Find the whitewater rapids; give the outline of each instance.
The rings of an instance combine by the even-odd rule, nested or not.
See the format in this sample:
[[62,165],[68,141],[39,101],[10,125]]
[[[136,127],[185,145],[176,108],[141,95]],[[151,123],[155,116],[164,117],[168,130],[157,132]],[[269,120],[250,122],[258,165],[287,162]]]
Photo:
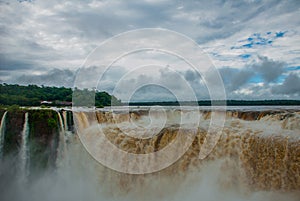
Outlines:
[[[300,109],[296,107],[286,108],[231,108],[225,111],[220,110],[226,117],[224,126],[214,149],[203,159],[199,159],[199,153],[206,139],[212,113],[206,109],[195,110],[191,108],[168,108],[164,111],[156,110],[152,111],[148,108],[130,108],[129,112],[121,107],[112,109],[104,108],[95,112],[88,109],[80,109],[72,111],[76,129],[73,133],[68,129],[65,110],[59,120],[60,129],[59,138],[65,149],[58,149],[57,168],[40,173],[31,173],[32,177],[26,184],[22,183],[7,182],[0,186],[2,190],[2,200],[29,200],[33,201],[46,200],[53,201],[70,200],[114,201],[112,200],[133,201],[143,200],[148,201],[178,201],[182,200],[193,201],[239,201],[243,200],[248,201],[298,201],[300,196]],[[100,140],[103,135],[116,147],[124,152],[141,155],[145,155],[163,150],[180,135],[193,135],[193,140],[191,145],[177,161],[169,166],[159,171],[145,174],[127,174],[116,171],[98,162],[90,153],[104,153],[96,151],[103,149]],[[121,160],[120,164],[128,168],[135,167],[139,161]],[[8,169],[11,165],[8,159],[1,164],[0,172],[4,173],[3,169]],[[116,160],[113,151],[106,150],[106,157],[110,160]],[[200,115],[199,121],[194,121],[195,113]],[[100,126],[103,133],[98,132]],[[195,132],[195,123],[198,123]],[[94,143],[100,143],[96,147]],[[152,167],[149,162],[147,166]]]
[[[203,160],[199,159],[199,152],[204,143],[211,118],[211,110],[200,110],[200,120],[195,137],[190,147],[178,161],[166,168],[156,173],[141,175],[122,174],[105,168],[104,176],[99,170],[99,178],[111,187],[116,185],[121,195],[134,192],[138,195],[148,195],[154,199],[166,199],[176,192],[187,191],[192,189],[205,194],[212,194],[199,200],[218,200],[223,198],[219,193],[235,192],[239,200],[254,200],[283,199],[284,195],[288,195],[288,200],[293,200],[299,198],[300,182],[300,112],[296,109],[281,109],[271,110],[267,108],[258,110],[237,110],[217,111],[225,113],[226,119],[222,133],[216,145],[209,155]],[[190,109],[186,110],[172,109],[162,112],[153,112],[151,117],[149,109],[134,109],[126,113],[121,108],[113,110],[102,110],[95,113],[86,111],[76,111],[74,116],[77,123],[77,129],[81,140],[90,153],[104,153],[98,151],[102,149],[101,141],[98,147],[94,146],[100,138],[99,125],[106,138],[118,148],[128,153],[141,154],[149,154],[163,149],[177,137],[180,127],[183,134],[189,134],[195,130],[189,128],[188,121],[182,122],[182,115],[192,117],[195,111]],[[134,166],[137,161],[128,161],[121,158],[116,158],[124,161],[120,165],[129,166]],[[158,186],[165,185],[157,189],[154,187],[158,197],[152,195],[149,187],[154,185]],[[114,151],[105,156],[115,161]],[[165,121],[161,116],[168,117]],[[188,190],[182,186],[188,185]],[[159,125],[163,121],[163,128]],[[228,200],[235,199],[229,196]],[[198,200],[190,198],[186,200]],[[142,194],[136,192],[143,192]]]

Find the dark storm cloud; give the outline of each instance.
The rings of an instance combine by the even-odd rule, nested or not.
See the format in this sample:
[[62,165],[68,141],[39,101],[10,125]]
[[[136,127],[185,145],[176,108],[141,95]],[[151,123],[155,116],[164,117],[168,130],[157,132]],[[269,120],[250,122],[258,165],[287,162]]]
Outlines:
[[[295,62],[293,65],[298,65],[299,57],[295,54],[298,34],[300,25],[299,14],[300,1],[282,1],[272,0],[268,1],[234,0],[195,1],[191,0],[184,1],[162,0],[120,1],[96,1],[90,0],[82,1],[78,0],[64,1],[54,0],[50,1],[36,1],[30,2],[6,1],[9,3],[1,3],[0,44],[0,54],[5,56],[0,57],[1,70],[7,74],[2,73],[0,79],[4,81],[13,78],[16,82],[25,83],[33,82],[54,85],[64,84],[71,85],[71,80],[63,81],[62,76],[74,76],[63,71],[68,68],[73,72],[81,65],[92,50],[103,41],[117,34],[138,28],[160,27],[177,31],[190,37],[201,45],[226,45],[234,46],[236,41],[256,33],[265,33],[269,31],[273,33],[278,33],[280,37],[270,45],[261,48],[270,48],[271,51],[286,50],[283,55],[277,54],[271,58],[261,57],[258,64],[254,64],[252,68],[245,68],[245,63],[239,66],[240,70],[233,70],[235,66],[222,63],[218,66],[230,66],[226,69],[221,70],[222,77],[225,81],[226,87],[229,91],[235,91],[247,86],[249,80],[253,74],[260,74],[264,79],[264,83],[275,83],[283,72],[284,63],[279,61]],[[185,72],[184,76],[187,81],[195,85],[200,78],[191,72]],[[119,75],[115,73],[105,80],[104,86],[112,91],[112,85]],[[219,56],[232,50],[220,49],[214,50]],[[47,69],[47,73],[37,76],[37,69]],[[18,70],[26,74],[21,78],[15,79]],[[266,55],[269,51],[260,49],[257,54]],[[171,74],[167,73],[170,77],[168,81],[174,81]],[[253,58],[253,52],[249,52],[251,59]],[[237,55],[246,54],[241,51]],[[224,62],[232,58],[225,58]],[[51,69],[60,67],[52,71]]]
[[0,71],[7,70],[12,71],[28,69],[32,69],[33,67],[33,63],[31,62],[13,58],[9,58],[8,56],[1,54],[0,55]]
[[136,28],[153,27],[157,27],[165,21],[169,21],[171,16],[169,12],[171,8],[175,6],[171,1],[167,1],[155,4],[143,1],[104,1],[98,2],[92,1],[88,1],[89,5],[78,1],[76,6],[71,3],[67,10],[65,9],[56,11],[55,15],[39,18],[38,21],[43,22],[47,21],[50,24],[65,24],[66,28],[60,27],[58,29],[58,33],[60,33],[62,37],[67,37],[65,35],[81,37],[89,41],[98,43],[102,40],[106,39],[122,32]]
[[132,96],[130,100],[135,102],[140,101],[158,101],[162,100],[167,101],[176,101],[176,98],[172,92],[172,91],[165,88],[161,86],[157,85],[148,85],[138,89]]
[[254,73],[251,70],[247,69],[236,69],[227,67],[225,68],[221,68],[219,71],[220,74],[223,80],[224,84],[228,91],[233,91],[241,87],[249,81],[251,77]]
[[206,42],[209,40],[213,40],[226,38],[231,36],[240,31],[247,29],[251,25],[255,24],[260,30],[260,25],[258,25],[261,20],[266,21],[286,13],[292,12],[296,12],[297,8],[295,7],[298,3],[295,1],[287,3],[276,1],[225,1],[219,0],[221,1],[199,1],[197,7],[192,3],[189,4],[195,8],[190,8],[191,10],[195,10],[201,7],[206,9],[206,11],[199,11],[199,13],[205,13],[205,15],[200,15],[198,23],[199,27],[205,27],[204,31],[205,35],[200,35],[197,39],[198,42]]
[[[13,3],[8,6],[3,6],[3,23],[0,29],[8,36],[13,37],[16,41],[30,40],[38,46],[51,47],[48,51],[49,56],[55,53],[50,49],[58,43],[65,44],[71,38],[77,38],[81,40],[77,41],[72,41],[89,50],[95,45],[101,41],[116,34],[136,28],[155,27],[159,27],[168,28],[186,34],[202,43],[221,38],[225,38],[247,27],[247,22],[258,18],[262,12],[270,15],[270,9],[275,17],[279,13],[294,12],[296,8],[297,1],[287,3],[275,1],[210,1],[179,1],[175,2],[170,0],[158,1],[79,1],[75,1],[37,1],[33,3],[26,2],[20,3]],[[2,40],[5,46],[5,37]],[[34,58],[31,54],[29,59]]]
[[253,70],[261,74],[265,81],[268,82],[274,82],[284,71],[283,66],[284,68],[285,63],[283,62],[274,61],[265,57],[259,56],[260,63],[256,64],[255,64],[252,66]]
[[73,87],[74,82],[75,74],[73,71],[67,70],[54,69],[41,75],[23,75],[19,77],[15,80],[15,82],[26,85],[31,84],[41,85],[52,86],[58,86]]
[[276,94],[288,94],[286,95],[292,94],[296,94],[300,95],[300,79],[299,75],[295,74],[296,73],[292,73],[288,75],[283,83],[277,86],[272,87],[272,92]]
[[201,78],[200,74],[196,72],[191,70],[187,70],[184,75],[184,76],[187,81],[194,82],[198,82],[202,79]]

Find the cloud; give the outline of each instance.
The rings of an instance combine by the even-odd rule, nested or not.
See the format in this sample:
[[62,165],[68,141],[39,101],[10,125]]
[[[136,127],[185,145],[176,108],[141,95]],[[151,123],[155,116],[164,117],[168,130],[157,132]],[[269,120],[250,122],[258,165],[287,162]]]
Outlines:
[[300,76],[294,73],[290,73],[286,78],[282,84],[275,86],[272,87],[272,92],[276,94],[288,94],[286,95],[293,94],[300,95]]
[[[0,1],[1,10],[0,37],[0,80],[5,82],[12,81],[19,83],[56,85],[63,84],[71,87],[72,77],[63,82],[63,77],[69,76],[68,71],[74,73],[84,62],[89,53],[102,42],[111,37],[122,32],[140,28],[159,27],[173,30],[186,35],[196,41],[211,57],[226,83],[227,93],[240,92],[250,90],[249,80],[255,76],[261,76],[264,83],[276,85],[281,84],[286,75],[284,71],[285,67],[300,65],[299,49],[297,45],[300,41],[299,1],[279,1],[275,0],[265,1],[239,1],[231,0],[197,1],[191,0],[175,2],[171,0],[155,1],[144,0],[138,1],[117,1],[72,0],[63,1],[55,0],[51,1]],[[183,77],[195,88],[199,97],[207,97],[207,94],[201,92],[202,88],[198,89],[198,82],[201,78],[192,72],[182,69]],[[103,89],[112,90],[112,86],[119,77],[119,73],[113,73],[103,81]],[[274,97],[268,90],[263,90],[266,98]],[[169,81],[173,80],[169,71],[165,78]],[[194,54],[193,50],[186,54]],[[132,62],[126,66],[134,66]],[[258,61],[256,55],[260,55]],[[16,78],[23,74],[22,78]]]
[[184,75],[184,76],[187,81],[194,82],[199,82],[201,79],[201,75],[200,75],[196,72],[189,69],[189,70],[186,71]]
[[157,85],[148,85],[138,89],[132,96],[130,99],[130,101],[136,102],[141,101],[152,101],[156,102],[161,101],[174,101],[176,100],[176,96],[169,90],[161,86]]
[[248,82],[253,75],[254,73],[250,70],[246,68],[244,69],[237,69],[227,67],[219,69],[220,74],[223,80],[225,86],[228,92],[234,91],[234,90],[238,89]]
[[273,33],[270,31],[269,31],[265,33],[255,33],[250,36],[247,39],[239,40],[237,46],[230,47],[232,48],[230,49],[235,49],[250,48],[262,46],[272,46],[272,43],[278,38],[279,38],[283,37],[286,32],[282,32],[282,31],[274,33]]
[[283,66],[284,68],[285,64],[284,62],[273,61],[272,59],[269,59],[266,57],[259,56],[259,63],[252,65],[253,70],[257,72],[262,75],[263,79],[267,82],[274,82],[284,71]]
[[10,71],[32,69],[34,64],[33,62],[19,59],[14,58],[10,58],[10,57],[6,55],[0,54],[0,69],[1,71],[8,70]]
[[[123,71],[124,73],[119,75],[119,79],[107,79],[105,78],[99,82],[97,89],[100,90],[105,90],[110,92],[123,101],[157,101],[194,100],[195,98],[202,99],[207,99],[209,96],[206,87],[202,84],[201,79],[196,73],[190,70],[182,71],[176,71],[171,69],[167,66],[168,67],[145,68],[141,67],[132,71]],[[107,71],[107,77],[111,77]],[[185,76],[188,75],[189,79]]]
[[58,86],[73,87],[75,75],[74,71],[68,70],[53,69],[48,72],[44,73],[40,75],[23,75],[17,78],[13,81],[11,82],[14,82],[25,85],[32,84],[50,86]]
[[[157,69],[155,74],[149,74],[144,69],[136,70],[131,73],[125,68],[118,66],[113,66],[106,72],[98,84],[97,89],[101,91],[106,91],[114,95],[124,101],[173,101],[177,98],[189,100],[193,100],[194,94],[198,100],[210,99],[208,91],[200,75],[189,69],[185,71],[175,72],[168,67],[161,69]],[[246,67],[242,69],[237,69],[226,67],[218,70],[224,82],[226,90],[226,95],[228,99],[281,99],[292,98],[299,99],[300,93],[299,85],[300,79],[298,74],[293,73],[289,73],[282,83],[274,84],[270,84],[267,82],[250,82],[255,76],[250,67]],[[44,73],[35,75],[23,75],[11,81],[11,83],[30,84],[73,87],[77,71],[55,69]],[[99,80],[99,73],[96,67],[82,69],[82,78],[77,78],[77,82],[83,82],[80,86],[85,86],[85,82],[90,84],[92,80]],[[192,91],[189,91],[188,87],[191,87]],[[150,67],[148,71],[152,69]]]

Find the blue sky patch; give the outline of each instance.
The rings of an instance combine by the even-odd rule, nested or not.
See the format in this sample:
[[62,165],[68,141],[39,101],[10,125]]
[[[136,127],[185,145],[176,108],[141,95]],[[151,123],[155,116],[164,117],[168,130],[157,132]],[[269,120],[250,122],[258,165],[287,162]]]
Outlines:
[[273,41],[278,38],[283,37],[287,31],[280,31],[275,33],[275,34],[270,31],[263,34],[259,33],[254,33],[250,36],[245,39],[237,41],[239,42],[237,43],[241,45],[233,46],[232,45],[231,49],[239,49],[248,48],[252,48],[256,46],[259,46],[272,45]]
[[285,79],[285,78],[288,76],[283,74],[279,76],[275,81],[277,83],[283,83]]
[[251,48],[252,48],[253,44],[251,43],[246,44],[242,45],[242,47]]
[[249,81],[247,82],[252,83],[259,83],[264,82],[264,80],[262,76],[258,74],[257,74],[253,76],[249,79]]
[[276,32],[276,38],[278,38],[283,37],[286,32]]
[[291,66],[284,69],[287,71],[289,71],[300,70],[300,66]]
[[[251,83],[264,83],[266,82],[261,74],[256,74],[250,78],[248,82]],[[283,75],[281,75],[272,82],[276,83],[280,83],[284,82],[284,81],[287,76],[288,75],[281,74]]]
[[247,59],[251,57],[251,54],[242,54],[238,56],[243,59]]

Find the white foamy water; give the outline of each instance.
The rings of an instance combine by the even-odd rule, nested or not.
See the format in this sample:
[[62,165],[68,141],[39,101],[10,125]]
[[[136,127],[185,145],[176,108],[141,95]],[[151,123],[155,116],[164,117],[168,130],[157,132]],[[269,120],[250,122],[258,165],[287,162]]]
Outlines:
[[[209,200],[297,200],[300,188],[300,176],[294,176],[300,174],[300,165],[297,158],[300,154],[300,113],[297,107],[276,107],[263,107],[254,109],[250,107],[227,109],[225,124],[220,137],[216,146],[205,159],[200,160],[198,154],[205,140],[211,117],[211,112],[207,110],[200,110],[200,118],[194,142],[183,156],[176,162],[165,169],[159,172],[143,176],[124,175],[120,173],[112,174],[112,170],[105,169],[111,180],[105,182],[119,190],[117,194],[121,194],[123,199],[124,194],[132,199],[159,200]],[[182,111],[177,108],[168,108],[165,112],[167,119],[164,128],[156,127],[149,114],[149,107],[139,108],[131,107],[130,113],[126,113],[127,108],[116,107],[112,110],[108,109],[102,109],[95,113],[87,112],[77,112],[75,116],[80,136],[88,150],[90,146],[99,151],[104,147],[100,140],[97,145],[97,140],[101,139],[100,129],[116,147],[127,152],[138,154],[145,154],[158,151],[162,149],[175,138],[178,126],[182,125],[185,129],[186,135],[194,124],[186,127],[188,118],[193,119],[193,108],[189,107]],[[115,152],[107,150],[105,157],[112,161],[123,161],[123,165],[128,168],[133,168],[140,163],[134,160],[129,162],[124,159],[115,156]],[[158,133],[150,138],[136,139],[140,134],[149,133],[149,129]],[[154,117],[158,122],[161,116],[157,112]],[[152,185],[160,187],[156,189],[151,189]],[[145,166],[152,167],[145,160]],[[181,121],[183,114],[185,121]],[[148,128],[143,131],[143,126]],[[102,151],[95,153],[102,154]],[[130,132],[137,134],[128,134]]]
[[[78,135],[68,135],[65,152],[69,162],[63,163],[53,172],[48,172],[32,181],[28,186],[15,186],[7,197],[11,200],[52,200],[133,201],[143,200],[148,201],[179,201],[183,200],[192,201],[200,200],[207,201],[298,201],[300,196],[300,166],[299,162],[300,148],[300,111],[296,108],[278,108],[273,110],[269,107],[256,109],[246,108],[232,108],[226,112],[226,119],[222,133],[215,147],[205,159],[199,159],[199,152],[205,140],[210,123],[211,113],[205,110],[196,111],[191,108],[180,110],[176,108],[167,109],[164,113],[160,111],[149,114],[149,108],[139,108],[133,107],[129,115],[126,108],[114,108],[114,112],[107,108],[101,109],[94,113],[89,110],[76,110],[74,118],[77,127]],[[98,145],[95,149],[99,150],[104,149],[102,143],[96,144],[102,136],[99,129],[103,129],[106,138],[117,148],[133,154],[146,154],[160,151],[173,141],[178,134],[178,130],[181,125],[183,129],[183,133],[190,134],[196,125],[198,130],[194,134],[193,142],[186,152],[174,163],[160,171],[147,174],[136,175],[117,172],[97,162],[94,156],[91,156],[85,148],[89,146]],[[113,150],[105,150],[105,156],[112,161],[120,162]],[[135,168],[139,161],[123,160],[120,164],[124,164],[128,168]],[[197,125],[186,120],[190,119],[193,123],[195,111],[201,117]],[[150,161],[144,161],[146,166],[151,167]],[[82,145],[79,136],[86,144]],[[61,122],[65,119],[60,116]],[[58,160],[64,161],[65,157]],[[64,128],[63,123],[59,127]]]
[[7,110],[3,115],[1,120],[0,131],[0,160],[3,156],[3,151],[4,137],[6,126],[5,127],[6,122]]
[[27,178],[29,174],[29,168],[28,170],[29,164],[29,146],[28,141],[29,133],[28,114],[29,113],[25,113],[24,123],[22,132],[21,134],[22,138],[22,142],[20,152],[20,176],[19,176],[21,181],[24,183],[26,183]]
[[63,165],[61,164],[65,162],[67,156],[66,155],[66,138],[65,134],[66,132],[64,124],[63,119],[59,111],[57,111],[58,118],[59,122],[59,142],[58,149],[57,153],[58,153],[56,164],[58,166]]

